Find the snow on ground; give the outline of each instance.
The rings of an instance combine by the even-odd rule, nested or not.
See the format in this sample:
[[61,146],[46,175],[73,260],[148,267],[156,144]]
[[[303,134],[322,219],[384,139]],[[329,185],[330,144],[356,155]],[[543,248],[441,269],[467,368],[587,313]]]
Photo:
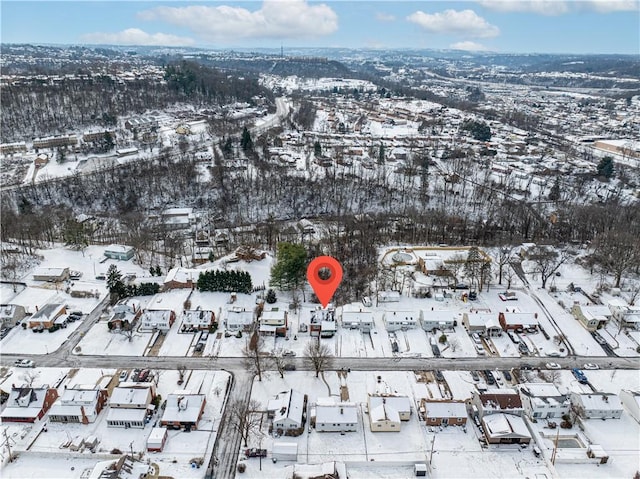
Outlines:
[[133,333],[131,340],[123,334],[117,333],[111,333],[108,329],[107,323],[108,316],[96,323],[83,337],[74,351],[74,353],[84,355],[142,356],[154,337],[154,333],[137,331]]
[[2,469],[2,477],[6,479],[42,478],[57,479],[80,479],[86,477],[85,471],[92,470],[100,460],[89,456],[85,459],[81,459],[76,457],[69,457],[59,456],[53,457],[40,454],[30,454],[19,458],[12,463],[5,464]]
[[48,354],[53,352],[59,348],[80,325],[81,321],[70,322],[66,327],[53,332],[47,330],[37,333],[28,328],[25,329],[20,326],[14,327],[4,339],[0,343],[3,353],[8,354],[18,354],[28,352],[31,354]]
[[[129,429],[108,427],[106,421],[108,407],[101,412],[96,422],[85,425],[54,423],[45,419],[32,424],[3,424],[12,438],[15,452],[28,450],[16,465],[2,468],[2,477],[74,477],[74,470],[66,474],[62,465],[69,464],[65,456],[69,451],[63,445],[78,436],[83,437],[94,435],[100,440],[95,455],[104,456],[116,448],[124,452],[133,449],[134,453],[144,452],[143,461],[147,458],[159,465],[161,475],[177,477],[202,477],[204,469],[191,469],[190,460],[195,457],[205,457],[205,464],[210,454],[221,417],[225,393],[230,374],[220,371],[186,371],[185,384],[177,386],[178,372],[173,370],[161,370],[156,391],[164,398],[180,388],[206,395],[207,403],[197,431],[187,433],[170,429],[165,450],[158,453],[146,453],[146,441],[155,422],[161,419],[162,409],[156,413],[151,422],[142,429]],[[104,384],[117,371],[94,369],[71,370],[60,368],[37,368],[30,371],[35,373],[34,385],[48,384],[61,394],[65,388],[80,384],[87,385]],[[30,467],[28,475],[21,462],[27,462],[38,470],[38,464],[32,462],[35,456],[45,455],[54,465],[50,473],[42,475],[34,474]],[[0,384],[0,388],[6,391],[11,389],[11,384],[19,382],[20,371],[13,369],[11,374]],[[85,464],[83,456],[92,457],[92,452],[75,453],[80,459],[74,459],[74,464]],[[89,467],[97,461],[95,460],[84,467]],[[46,423],[47,432],[41,431]]]

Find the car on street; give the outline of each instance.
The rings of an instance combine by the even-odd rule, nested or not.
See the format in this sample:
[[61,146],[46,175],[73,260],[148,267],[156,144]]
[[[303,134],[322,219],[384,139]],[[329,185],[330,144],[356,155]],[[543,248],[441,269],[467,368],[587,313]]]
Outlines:
[[25,359],[19,359],[14,362],[16,367],[31,368],[35,367],[35,364],[33,360]]
[[596,364],[590,363],[586,363],[583,367],[584,369],[591,370],[595,370],[599,369],[599,366]]
[[557,370],[561,369],[561,366],[557,363],[553,362],[549,362],[545,364],[546,369]]
[[245,449],[244,453],[246,457],[266,457],[267,455],[267,449],[249,448]]

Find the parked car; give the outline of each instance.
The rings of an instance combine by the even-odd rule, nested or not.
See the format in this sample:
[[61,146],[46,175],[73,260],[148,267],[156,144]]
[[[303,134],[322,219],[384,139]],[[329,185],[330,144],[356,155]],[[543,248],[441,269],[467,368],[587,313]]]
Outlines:
[[283,368],[286,371],[295,371],[296,369],[296,365],[294,364],[288,363],[284,365]]
[[286,351],[282,353],[283,357],[295,357],[296,355],[297,354],[293,351]]
[[478,375],[477,371],[472,370],[470,373],[473,380],[475,381],[479,381],[480,379],[479,375]]
[[194,352],[202,352],[204,348],[204,343],[197,343],[194,349]]
[[473,291],[471,291],[468,296],[468,298],[470,301],[474,301],[477,300],[477,292]]
[[583,368],[589,370],[595,370],[599,369],[599,366],[596,364],[590,363],[588,363],[584,365]]
[[372,305],[372,301],[370,297],[366,296],[365,295],[362,299],[362,302],[365,307],[371,307]]
[[512,380],[512,376],[510,372],[508,371],[503,371],[503,373],[505,380],[511,382]]
[[121,382],[126,381],[126,380],[128,376],[128,371],[124,370],[120,373],[119,377],[119,381]]
[[487,384],[492,385],[496,384],[496,380],[491,371],[485,369],[484,374]]
[[15,361],[15,366],[18,367],[27,368],[31,368],[35,367],[35,364],[33,360],[25,359],[20,359]]
[[441,371],[437,370],[435,370],[434,373],[435,373],[435,377],[437,381],[444,381],[445,379]]
[[546,363],[545,366],[547,369],[556,370],[562,369],[561,368],[561,367],[558,363],[550,362],[548,363]]
[[267,455],[267,449],[249,448],[245,449],[244,453],[246,457],[266,457]]
[[588,380],[584,373],[579,369],[578,368],[574,368],[573,367],[572,372],[574,376],[578,381],[579,383],[583,384],[587,384]]

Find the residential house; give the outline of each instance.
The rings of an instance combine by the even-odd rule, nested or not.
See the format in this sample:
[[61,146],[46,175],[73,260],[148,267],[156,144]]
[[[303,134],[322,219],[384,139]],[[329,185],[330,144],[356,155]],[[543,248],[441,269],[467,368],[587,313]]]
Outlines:
[[487,415],[503,413],[521,416],[524,412],[522,403],[519,393],[512,389],[505,388],[501,389],[489,389],[483,392],[473,391],[471,402],[476,407],[481,418]]
[[27,149],[27,144],[23,141],[22,142],[4,143],[0,144],[0,154],[7,155],[17,153],[26,153]]
[[445,276],[450,276],[451,273],[444,261],[437,252],[429,251],[419,252],[421,251],[416,251],[414,252],[418,257],[418,265],[421,272],[426,275]]
[[378,301],[381,303],[399,302],[401,297],[400,292],[396,291],[379,291],[377,297],[378,295]]
[[49,268],[41,267],[35,270],[33,274],[33,278],[35,281],[58,282],[62,282],[70,278],[70,271],[68,267],[53,267]]
[[595,419],[620,418],[622,414],[623,409],[621,401],[619,397],[612,393],[595,392],[591,393],[571,393],[571,404],[581,412],[581,417],[588,419]]
[[128,298],[118,302],[113,308],[111,316],[107,322],[108,329],[111,331],[130,330],[134,328],[138,322],[142,312],[139,301]]
[[121,385],[113,389],[109,404],[109,410],[107,416],[107,426],[112,427],[137,428],[143,428],[147,417],[155,407],[151,404],[155,396],[155,390],[152,383],[121,383]]
[[20,305],[12,304],[4,304],[0,306],[0,325],[3,327],[13,327],[20,323],[21,320],[26,316],[26,312],[24,306]]
[[184,288],[193,290],[197,286],[197,282],[200,275],[205,270],[197,269],[192,269],[177,267],[169,270],[163,283],[163,290],[176,289]]
[[78,141],[77,137],[74,135],[63,135],[61,136],[54,136],[42,138],[38,138],[33,140],[33,148],[37,150],[43,148],[55,148],[67,146],[73,146],[77,145]]
[[463,426],[466,424],[468,415],[466,405],[463,401],[441,400],[432,400],[422,399],[420,409],[427,426],[445,426],[452,425]]
[[240,306],[229,306],[226,312],[226,317],[225,321],[227,330],[232,331],[241,331],[248,332],[252,329],[254,322],[254,315],[253,311]]
[[387,331],[392,331],[412,329],[417,327],[419,320],[419,311],[388,311],[384,313],[383,319]]
[[326,309],[318,309],[311,311],[309,334],[313,337],[333,337],[337,330],[335,319],[335,309],[330,303]]
[[576,304],[572,307],[571,312],[575,318],[579,320],[582,325],[589,331],[594,331],[603,328],[611,318],[613,314],[609,307],[602,305],[584,305]]
[[116,260],[127,261],[133,258],[135,251],[134,247],[124,245],[112,244],[106,247],[104,254],[107,258]]
[[164,210],[161,214],[161,219],[165,228],[176,230],[183,229],[190,229],[196,222],[196,217],[192,208],[171,208]]
[[570,408],[570,402],[567,396],[560,393],[555,385],[551,383],[527,383],[519,386],[520,396],[525,414],[533,421],[541,419],[560,418],[569,412]]
[[640,306],[627,306],[625,310],[618,315],[618,320],[622,326],[632,330],[640,330]]
[[288,323],[287,325],[288,314],[286,310],[278,308],[272,308],[271,310],[263,311],[259,319],[259,330],[261,335],[271,335],[283,337],[286,336],[287,329]]
[[373,405],[369,400],[368,409],[370,428],[372,432],[399,432],[401,428],[401,421],[399,413],[393,405],[389,404],[384,397],[379,397],[380,401],[376,401]]
[[463,316],[462,322],[466,330],[470,333],[479,333],[489,337],[499,336],[502,335],[503,330],[498,318],[494,313],[480,313],[476,311],[474,312],[464,313]]
[[630,390],[622,389],[619,394],[619,397],[624,407],[627,411],[636,421],[636,422],[640,423],[640,392]]
[[288,461],[297,462],[297,456],[298,444],[294,442],[284,442],[274,441],[272,449],[272,459],[279,461]]
[[78,423],[86,424],[95,422],[98,416],[108,401],[108,390],[97,388],[93,386],[76,386],[78,387],[65,389],[61,396],[59,397],[49,411],[49,420],[53,422]]
[[184,310],[182,314],[182,320],[181,331],[207,330],[210,329],[215,323],[215,315],[213,311],[197,309],[195,310]]
[[157,330],[165,332],[170,330],[171,327],[175,321],[176,316],[174,311],[170,310],[158,310],[146,309],[141,316],[140,323],[140,331],[150,331]]
[[456,315],[453,311],[447,310],[435,310],[420,310],[420,319],[422,327],[425,331],[431,331],[438,329],[442,331],[451,330],[457,325]]
[[411,401],[407,396],[383,394],[371,394],[368,398],[368,409],[375,407],[384,402],[394,408],[398,413],[401,421],[409,421],[411,416]]
[[273,420],[273,427],[274,431],[281,435],[298,435],[297,433],[301,431],[304,426],[303,415],[306,405],[305,395],[291,388],[290,390],[277,394],[273,399],[269,400],[267,406],[268,414]]
[[20,387],[13,385],[6,402],[6,406],[0,417],[3,422],[27,422],[32,423],[40,419],[44,416],[54,403],[58,396],[57,390],[46,385],[38,387],[33,387],[25,385]]
[[31,329],[47,329],[53,327],[58,318],[64,319],[66,316],[66,306],[62,304],[47,304],[41,308],[31,316],[28,323],[28,327]]
[[189,431],[197,428],[198,423],[203,414],[206,403],[206,398],[204,394],[193,394],[188,391],[177,391],[167,396],[166,405],[160,423],[163,426],[173,429],[182,429]]
[[486,439],[489,444],[529,444],[531,440],[531,436],[524,420],[520,417],[509,414],[498,413],[484,416],[482,419],[482,423]]
[[319,398],[315,408],[315,427],[317,432],[352,432],[357,430],[358,418],[357,407],[355,403],[340,402],[336,402],[331,398]]
[[504,312],[500,312],[498,317],[501,328],[505,331],[510,331],[520,329],[538,330],[538,322],[537,313]]
[[346,329],[358,329],[365,333],[369,333],[374,327],[374,317],[372,312],[363,310],[355,311],[343,311],[342,316],[342,327]]

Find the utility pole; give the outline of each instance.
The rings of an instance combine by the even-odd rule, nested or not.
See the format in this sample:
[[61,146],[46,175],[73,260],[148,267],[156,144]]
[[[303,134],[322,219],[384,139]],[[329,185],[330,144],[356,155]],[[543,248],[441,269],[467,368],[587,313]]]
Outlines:
[[4,444],[7,448],[9,456],[9,462],[12,462],[13,460],[12,454],[10,446],[10,440],[11,440],[7,435],[7,428],[5,427],[3,431],[4,435],[4,440],[5,438]]
[[552,456],[551,461],[552,465],[555,465],[555,461],[558,445],[559,434],[560,430],[558,429],[554,443],[554,447]]

